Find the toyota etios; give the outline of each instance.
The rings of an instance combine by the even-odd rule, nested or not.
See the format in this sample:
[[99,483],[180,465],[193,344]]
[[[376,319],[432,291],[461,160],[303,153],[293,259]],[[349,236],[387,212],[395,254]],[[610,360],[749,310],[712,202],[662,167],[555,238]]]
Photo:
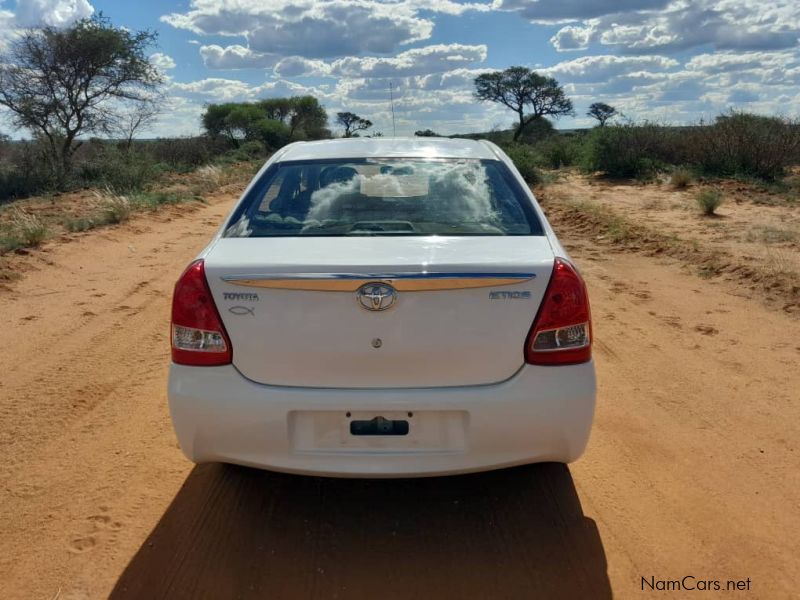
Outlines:
[[195,462],[220,461],[295,473],[377,477],[434,475],[477,471],[540,461],[572,462],[586,447],[595,407],[595,374],[591,358],[592,330],[586,287],[512,162],[498,147],[485,141],[429,139],[352,139],[291,144],[276,153],[257,174],[212,241],[186,269],[175,288],[172,310],[172,362],[169,379],[169,402],[175,430],[184,453]]

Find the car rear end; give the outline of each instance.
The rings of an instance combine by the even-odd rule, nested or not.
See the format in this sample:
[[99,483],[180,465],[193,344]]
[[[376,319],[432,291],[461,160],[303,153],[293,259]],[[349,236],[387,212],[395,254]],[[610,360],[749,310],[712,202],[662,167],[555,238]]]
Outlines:
[[213,242],[186,271],[176,285],[173,307],[173,357],[169,387],[170,410],[182,450],[195,462],[221,461],[299,473],[351,476],[405,476],[459,473],[541,461],[570,462],[581,454],[587,442],[594,408],[595,383],[591,352],[591,322],[585,285],[554,237],[532,197],[500,151],[483,145],[474,157],[432,155],[388,158],[385,145],[380,156],[325,159],[304,156],[274,160],[256,179]]

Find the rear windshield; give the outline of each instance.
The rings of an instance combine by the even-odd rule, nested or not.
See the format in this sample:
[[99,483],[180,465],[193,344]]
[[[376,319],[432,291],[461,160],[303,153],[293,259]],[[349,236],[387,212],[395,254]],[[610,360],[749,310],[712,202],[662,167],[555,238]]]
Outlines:
[[542,235],[542,229],[529,200],[506,167],[500,161],[395,159],[389,160],[356,160],[291,162],[277,163],[263,174],[233,215],[225,232],[226,237],[429,235],[467,236],[474,235]]

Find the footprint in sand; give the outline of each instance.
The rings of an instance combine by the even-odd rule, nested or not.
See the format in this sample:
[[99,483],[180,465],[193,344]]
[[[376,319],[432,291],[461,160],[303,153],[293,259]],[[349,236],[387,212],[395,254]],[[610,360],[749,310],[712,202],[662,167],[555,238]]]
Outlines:
[[681,321],[680,317],[676,316],[664,316],[660,319],[668,325],[677,329],[681,329],[682,327]]
[[78,537],[71,540],[68,545],[69,550],[74,553],[83,553],[88,551],[95,547],[97,543],[95,536],[88,536]]
[[93,524],[96,529],[101,529],[118,530],[122,528],[122,524],[118,521],[114,521],[109,515],[101,514],[103,515],[93,515],[88,517],[87,520]]
[[699,324],[694,327],[694,330],[704,335],[710,336],[718,334],[719,330],[712,326],[703,324]]

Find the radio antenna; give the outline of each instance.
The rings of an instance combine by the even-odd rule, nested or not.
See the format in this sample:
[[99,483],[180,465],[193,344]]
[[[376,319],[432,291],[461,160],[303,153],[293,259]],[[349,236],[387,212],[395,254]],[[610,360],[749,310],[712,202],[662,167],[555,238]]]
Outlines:
[[393,84],[390,80],[390,102],[392,118],[393,133],[393,137],[396,137],[396,129],[395,116],[393,100]]

